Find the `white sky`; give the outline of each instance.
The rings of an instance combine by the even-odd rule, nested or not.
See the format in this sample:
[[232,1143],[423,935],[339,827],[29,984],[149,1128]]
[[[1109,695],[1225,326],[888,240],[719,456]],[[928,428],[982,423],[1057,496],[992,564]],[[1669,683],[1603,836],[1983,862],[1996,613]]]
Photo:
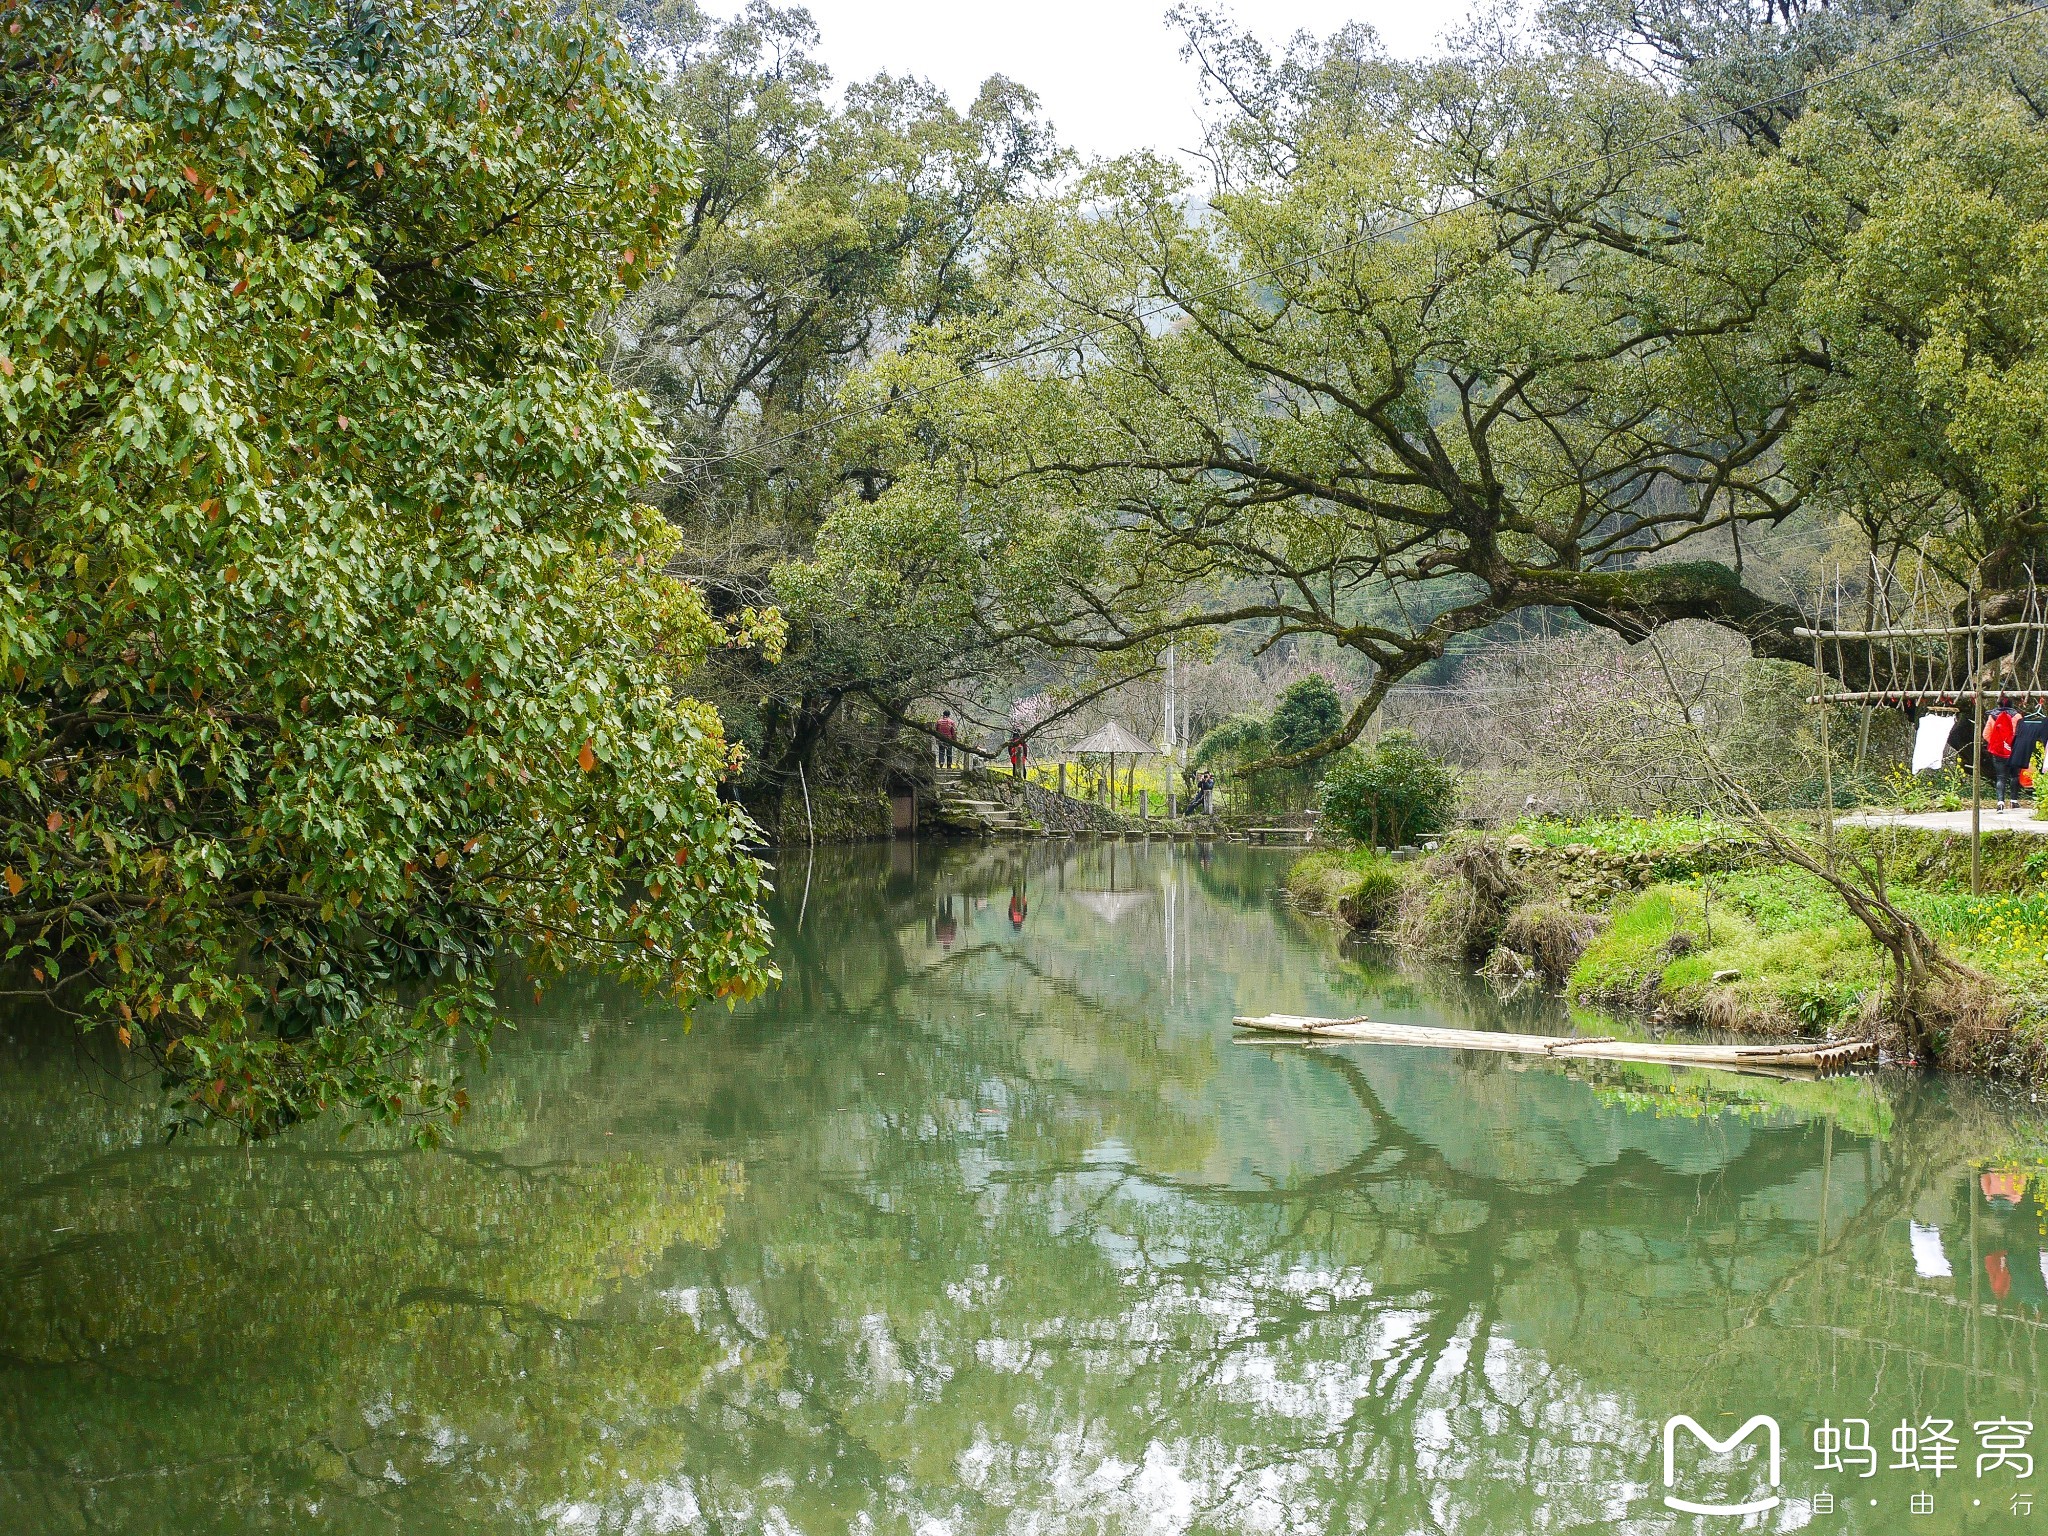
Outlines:
[[[1109,155],[1146,145],[1170,154],[1198,141],[1196,72],[1178,58],[1178,39],[1163,22],[1169,0],[802,0],[822,32],[821,55],[840,84],[886,71],[931,79],[963,108],[987,76],[1001,72],[1037,92],[1062,141],[1089,155]],[[1303,29],[1325,36],[1350,19],[1374,27],[1390,52],[1404,57],[1426,52],[1436,37],[1469,14],[1468,0],[1267,0],[1229,8],[1272,45]],[[728,15],[738,7],[729,1],[711,8]]]

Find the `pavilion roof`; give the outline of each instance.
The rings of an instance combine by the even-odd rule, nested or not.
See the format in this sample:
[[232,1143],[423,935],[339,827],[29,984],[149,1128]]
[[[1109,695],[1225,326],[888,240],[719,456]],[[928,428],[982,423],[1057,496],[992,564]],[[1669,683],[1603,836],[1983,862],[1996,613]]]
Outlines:
[[1156,755],[1158,749],[1137,737],[1117,722],[1111,721],[1066,750],[1073,754],[1111,754]]

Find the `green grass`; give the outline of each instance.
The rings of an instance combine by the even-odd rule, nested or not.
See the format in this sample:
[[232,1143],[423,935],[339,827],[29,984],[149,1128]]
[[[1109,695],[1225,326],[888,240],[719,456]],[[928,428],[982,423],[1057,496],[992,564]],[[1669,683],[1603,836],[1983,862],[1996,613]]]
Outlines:
[[1702,816],[1660,816],[1644,819],[1624,817],[1572,822],[1528,818],[1513,824],[1508,833],[1525,837],[1538,846],[1556,849],[1582,847],[1625,858],[1647,860],[1651,872],[1662,879],[1679,879],[1705,868],[1731,868],[1757,858],[1762,846],[1742,825]]
[[[1828,885],[1794,866],[1769,862],[1763,846],[1738,824],[1694,816],[1578,822],[1527,820],[1509,829],[1544,847],[1586,846],[1648,861],[1650,888],[1619,902],[1570,975],[1571,994],[1630,1004],[1652,996],[1683,1020],[1762,1029],[1817,1032],[1844,1027],[1892,984],[1890,960]],[[1990,977],[2015,998],[2022,1028],[2048,1030],[2048,979],[2048,841],[2007,834],[1984,839],[1984,897],[1968,894],[1968,839],[1919,829],[1841,829],[1837,840],[1845,854],[1882,855],[1892,900],[1923,925],[1950,955]],[[1365,851],[1324,851],[1306,856],[1290,872],[1288,886],[1305,907],[1351,916],[1383,901],[1390,912],[1412,872]]]
[[1574,993],[1589,990],[1602,993],[1635,989],[1652,973],[1661,974],[1669,960],[1664,950],[1674,932],[1690,926],[1699,909],[1695,898],[1673,886],[1658,885],[1618,905],[1607,928],[1591,944],[1573,970],[1570,983]]
[[1897,901],[1950,951],[1973,967],[2010,983],[2025,995],[2038,996],[2048,982],[2048,894],[1994,894],[1975,899],[1964,892],[1901,892]]
[[[2036,877],[2030,890],[1994,891],[1977,898],[1949,883],[1930,889],[1901,883],[1890,887],[1890,898],[1960,960],[1997,977],[2027,985],[2048,976],[2048,890]],[[1802,936],[1824,926],[1848,928],[1863,934],[1845,904],[1818,880],[1800,871],[1780,866],[1717,877],[1713,886],[1723,899],[1737,905],[1767,933]]]
[[[1612,818],[1575,822],[1533,819],[1518,822],[1508,830],[1544,847],[1582,846],[1631,857],[1648,856],[1658,877],[1676,880],[1697,873],[1707,864],[1726,869],[1771,861],[1763,844],[1741,824],[1702,817],[1676,816],[1645,819]],[[1845,851],[1881,855],[1891,880],[1901,886],[1957,889],[1968,885],[1970,852],[1967,836],[1918,828],[1837,826],[1836,841]],[[2048,891],[2048,839],[2008,832],[1987,834],[1982,843],[1982,872],[1985,889],[2007,892]],[[1782,812],[1788,830],[1817,845],[1818,836],[1810,813]],[[1712,860],[1701,856],[1712,849]]]
[[[1656,995],[1700,1020],[1769,1020],[1815,1032],[1839,1027],[1884,980],[1886,959],[1829,890],[1798,872],[1776,869],[1719,875],[1711,883],[1660,884],[1619,905],[1608,929],[1595,939],[1571,975],[1572,991],[1609,995],[1640,994],[1654,977]],[[1674,955],[1673,936],[1683,934],[1691,947]],[[1733,971],[1735,978],[1716,983],[1715,975]]]
[[[1658,885],[1619,905],[1609,929],[1595,940],[1572,975],[1572,989],[1611,995],[1639,991],[1653,974],[1658,995],[1706,1018],[1719,1012],[1762,1012],[1809,1029],[1835,1028],[1854,1014],[1862,998],[1889,983],[1889,959],[1836,894],[1817,878],[1787,866],[1773,865]],[[1891,897],[1955,957],[2028,997],[2048,989],[2048,890],[1972,897],[1965,891],[1897,886]],[[1672,935],[1683,931],[1695,946],[1682,956],[1669,953]],[[1739,971],[1738,980],[1715,984],[1715,973]],[[1727,993],[1717,1005],[1710,994]]]
[[1311,852],[1290,866],[1285,883],[1290,895],[1307,910],[1342,915],[1354,928],[1377,929],[1390,922],[1402,887],[1399,868],[1384,854],[1366,848]]
[[[1916,887],[1931,891],[1966,892],[1969,884],[1970,850],[1968,835],[1909,828],[1837,827],[1837,843],[1847,852],[1882,855],[1889,879],[1896,887]],[[2048,889],[2048,837],[2002,831],[1984,836],[1981,851],[1982,881],[1987,892],[2022,894]]]
[[1542,845],[1557,847],[1584,845],[1612,853],[1661,855],[1688,852],[1705,843],[1747,843],[1750,835],[1739,824],[1698,816],[1660,816],[1647,819],[1623,817],[1573,822],[1536,818],[1519,820],[1509,830]]

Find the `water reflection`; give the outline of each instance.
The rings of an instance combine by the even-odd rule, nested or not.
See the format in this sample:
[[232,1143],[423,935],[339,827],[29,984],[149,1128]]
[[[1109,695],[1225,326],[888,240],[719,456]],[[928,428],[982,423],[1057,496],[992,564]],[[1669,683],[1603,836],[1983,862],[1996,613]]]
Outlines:
[[[1233,1011],[1357,1012],[1458,1025],[1556,1029],[1556,1004],[1353,954],[1273,901],[1279,859],[1230,849],[1002,846],[943,853],[905,847],[799,855],[778,874],[784,988],[746,1011],[683,1021],[599,985],[556,994],[505,1043],[456,1149],[429,1155],[321,1131],[255,1151],[154,1141],[147,1100],[19,1027],[0,1084],[0,1529],[34,1531],[1128,1531],[1497,1532],[1706,1529],[1663,1508],[1658,1429],[1682,1411],[1723,1435],[1757,1412],[1785,1426],[1784,1501],[1751,1529],[2015,1530],[2013,1465],[1977,1472],[1979,1423],[2043,1422],[2041,1340],[2048,1286],[2039,1125],[1981,1092],[1903,1080],[1784,1081],[1614,1065],[1233,1041]],[[1865,1420],[1878,1468],[1817,1471],[1813,1433]],[[1948,1468],[1895,1469],[1894,1431],[1948,1422],[1956,1447]]]

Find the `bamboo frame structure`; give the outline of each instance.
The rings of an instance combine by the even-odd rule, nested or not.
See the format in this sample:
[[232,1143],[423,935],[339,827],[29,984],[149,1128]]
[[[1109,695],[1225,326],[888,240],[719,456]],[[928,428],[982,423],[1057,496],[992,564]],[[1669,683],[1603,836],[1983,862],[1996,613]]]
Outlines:
[[[1967,702],[1971,716],[1971,891],[1982,894],[1982,792],[1985,762],[1985,694],[2037,704],[2048,703],[2048,606],[2029,570],[2018,619],[1987,623],[1980,571],[1972,573],[1962,604],[1965,623],[1927,623],[1922,616],[1955,600],[1927,587],[1923,558],[1909,589],[1894,593],[1896,563],[1882,569],[1873,553],[1863,624],[1856,628],[1841,627],[1842,585],[1838,569],[1835,584],[1835,628],[1822,624],[1825,595],[1816,596],[1814,624],[1795,627],[1794,634],[1812,641],[1817,688],[1805,701],[1818,708],[1824,758],[1828,753],[1827,705],[1927,705],[1959,709]],[[1891,687],[1836,688],[1835,679],[1849,677],[1845,647],[1852,644],[1871,648],[1858,662],[1873,682],[1883,667],[1891,673]],[[1823,762],[1823,823],[1832,865],[1833,844],[1832,759]],[[1997,659],[1997,674],[1992,677],[1988,642],[1992,636],[2014,636],[2012,647]],[[1957,642],[1961,642],[1961,677],[1957,677]],[[1938,649],[1927,650],[1925,642],[1940,642]],[[1833,667],[1826,651],[1833,643]]]

